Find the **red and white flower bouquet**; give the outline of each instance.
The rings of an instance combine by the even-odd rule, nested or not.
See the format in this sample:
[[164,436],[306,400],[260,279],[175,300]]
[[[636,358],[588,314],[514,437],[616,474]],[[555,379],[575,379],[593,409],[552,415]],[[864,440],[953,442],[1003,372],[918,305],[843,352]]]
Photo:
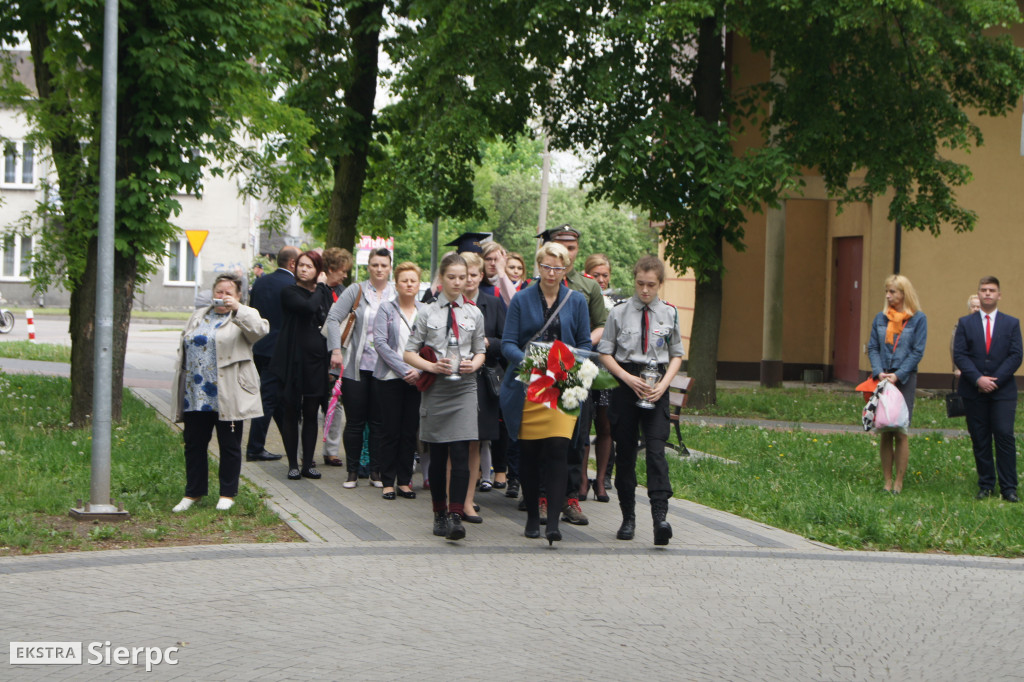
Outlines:
[[526,399],[573,416],[579,416],[581,406],[591,390],[603,390],[617,387],[617,382],[611,374],[590,360],[591,352],[572,348],[560,341],[550,343],[532,342],[518,370],[518,378],[527,385]]

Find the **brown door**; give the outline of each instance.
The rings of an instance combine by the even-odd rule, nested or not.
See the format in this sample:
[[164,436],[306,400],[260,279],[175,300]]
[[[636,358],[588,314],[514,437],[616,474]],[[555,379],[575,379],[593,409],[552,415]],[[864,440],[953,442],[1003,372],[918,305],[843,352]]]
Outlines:
[[855,383],[859,382],[860,329],[862,289],[860,280],[862,271],[862,237],[848,237],[835,239],[835,259],[836,303],[834,310],[833,366],[835,380]]

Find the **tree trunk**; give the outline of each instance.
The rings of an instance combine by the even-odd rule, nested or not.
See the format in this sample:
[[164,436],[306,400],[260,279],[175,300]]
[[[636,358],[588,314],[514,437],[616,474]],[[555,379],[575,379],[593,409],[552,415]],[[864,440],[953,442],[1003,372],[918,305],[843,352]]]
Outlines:
[[350,151],[334,160],[334,183],[332,189],[325,242],[327,247],[339,247],[354,250],[361,199],[367,168],[367,160],[372,132],[378,70],[379,33],[383,24],[384,1],[377,0],[357,4],[346,11],[347,23],[352,34],[352,53],[351,62],[353,78],[345,92],[344,103],[352,116],[352,121],[346,128]]
[[[697,278],[696,292],[690,354],[687,366],[694,385],[689,392],[688,404],[698,408],[713,404],[717,401],[716,387],[719,337],[722,314],[722,270],[718,267],[711,267]],[[699,30],[697,64],[694,75],[695,102],[696,114],[710,126],[722,126],[724,87],[722,70],[725,56],[724,37],[719,19],[724,9],[719,5],[714,16],[703,18]],[[723,229],[716,230],[715,243],[716,263],[721,263],[723,252]],[[732,153],[728,149],[719,153]]]
[[[700,408],[717,403],[716,388],[719,337],[722,314],[722,273],[717,271],[710,274],[706,280],[697,281],[688,368],[688,374],[693,380],[693,385],[688,393],[688,406]],[[718,249],[720,254],[722,248],[720,239]]]
[[[90,241],[85,272],[79,285],[74,287],[71,292],[69,330],[72,342],[71,369],[71,383],[72,399],[70,420],[77,426],[82,427],[90,423],[93,406],[94,369],[97,274],[97,242],[95,238]],[[113,300],[114,306],[111,391],[111,418],[115,423],[121,420],[125,351],[138,264],[115,251],[114,295]]]

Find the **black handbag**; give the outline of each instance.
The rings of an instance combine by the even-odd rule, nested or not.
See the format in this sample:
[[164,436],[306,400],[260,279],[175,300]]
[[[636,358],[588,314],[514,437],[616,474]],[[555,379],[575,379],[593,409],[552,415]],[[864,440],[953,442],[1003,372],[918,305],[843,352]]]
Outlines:
[[966,411],[963,398],[956,389],[957,378],[954,376],[952,383],[952,388],[951,392],[945,395],[947,418],[956,418],[966,416]]
[[500,393],[500,387],[501,379],[496,368],[484,365],[480,370],[487,388],[492,397],[498,398]]

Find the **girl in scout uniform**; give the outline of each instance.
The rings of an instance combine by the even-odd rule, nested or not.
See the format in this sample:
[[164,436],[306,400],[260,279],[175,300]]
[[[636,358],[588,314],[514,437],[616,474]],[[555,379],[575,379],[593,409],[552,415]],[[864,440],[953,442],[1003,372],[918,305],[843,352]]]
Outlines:
[[[665,455],[665,444],[670,432],[668,387],[681,366],[683,352],[677,312],[674,307],[659,299],[657,293],[664,280],[664,264],[655,256],[644,256],[634,267],[635,295],[610,310],[603,337],[596,348],[605,366],[621,383],[612,393],[609,415],[616,447],[616,469],[615,484],[623,519],[617,534],[617,539],[632,540],[635,532],[635,498],[638,431],[642,427],[646,450],[648,496],[651,502],[655,545],[666,545],[672,536],[671,526],[666,519],[668,500],[672,495]],[[651,359],[655,361],[662,376],[653,388],[639,376]],[[655,405],[652,410],[636,405],[638,399],[645,399]]]
[[[485,360],[484,319],[477,307],[462,295],[467,275],[466,261],[458,254],[449,254],[440,263],[441,295],[418,315],[404,350],[404,362],[430,375],[421,380],[421,386],[434,379],[423,391],[420,412],[420,439],[429,446],[430,458],[428,478],[434,482],[430,489],[433,503],[434,519],[433,534],[452,540],[464,539],[465,531],[461,519],[469,483],[469,442],[478,440],[476,373]],[[456,369],[447,358],[449,334],[457,340],[461,361]],[[446,499],[445,480],[449,457],[451,459],[450,500]],[[456,372],[465,375],[459,380],[448,380],[449,376]]]

